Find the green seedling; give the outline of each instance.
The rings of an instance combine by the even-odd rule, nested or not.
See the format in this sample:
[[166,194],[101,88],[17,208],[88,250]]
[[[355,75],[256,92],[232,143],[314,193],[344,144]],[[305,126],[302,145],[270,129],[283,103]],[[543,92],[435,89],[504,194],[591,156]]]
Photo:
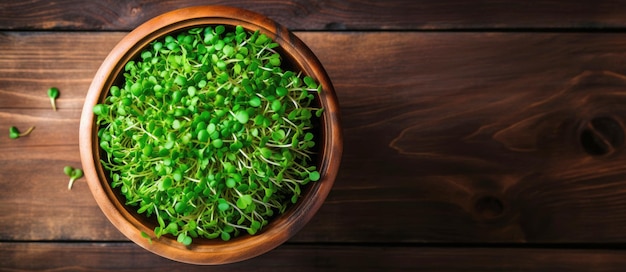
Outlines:
[[64,169],[63,168],[65,174],[70,177],[70,179],[68,185],[68,190],[71,190],[72,187],[74,182],[78,179],[82,177],[83,177],[83,172],[81,169],[70,167],[72,166],[65,166]]
[[59,94],[59,89],[55,87],[52,87],[48,89],[47,93],[51,103],[53,110],[56,111],[56,98],[58,98]]
[[17,138],[29,135],[35,128],[35,126],[30,127],[28,130],[23,133],[19,133],[21,132],[15,126],[11,126],[9,129],[9,137],[12,139],[17,139]]
[[152,240],[148,233],[144,232],[146,231],[141,231],[140,233],[142,237],[148,240],[150,244],[152,244]]
[[102,164],[109,173],[111,185],[124,195],[126,204],[136,208],[137,212],[156,219],[155,238],[168,234],[174,236],[182,245],[190,245],[194,239],[199,237],[228,240],[243,233],[256,234],[276,215],[282,213],[300,197],[302,187],[321,178],[314,164],[315,121],[322,109],[313,105],[314,94],[322,89],[312,78],[281,68],[281,55],[275,50],[278,45],[258,31],[249,33],[240,26],[229,30],[222,26],[192,29],[154,41],[124,68],[124,80],[120,85],[112,86],[104,102],[93,107],[93,113],[97,116],[99,144],[103,152]]

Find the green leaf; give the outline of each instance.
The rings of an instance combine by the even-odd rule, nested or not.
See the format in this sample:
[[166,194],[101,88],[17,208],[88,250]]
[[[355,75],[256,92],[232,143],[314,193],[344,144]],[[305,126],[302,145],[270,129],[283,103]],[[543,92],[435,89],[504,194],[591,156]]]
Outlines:
[[141,236],[149,241],[150,244],[152,244],[152,240],[151,238],[146,232],[142,231],[141,232]]
[[245,209],[247,206],[247,205],[243,199],[241,198],[239,198],[236,202],[236,206],[241,209]]
[[143,92],[143,88],[141,84],[142,83],[136,82],[131,87],[131,93],[136,96],[140,96]]
[[221,211],[227,211],[230,207],[230,205],[228,203],[224,202],[223,203],[219,203],[218,205],[218,209]]
[[20,137],[20,133],[18,129],[15,127],[13,126],[9,128],[9,136],[11,139],[15,139]]
[[272,133],[272,139],[275,141],[279,141],[285,138],[286,134],[284,130],[281,129]]
[[181,232],[182,233],[179,233],[177,237],[177,241],[180,243],[184,243],[182,242],[187,238],[185,237],[189,237],[186,234]]
[[187,246],[191,245],[192,241],[192,238],[188,236],[185,236],[182,242],[183,245]]
[[164,234],[165,234],[163,230],[164,229],[159,226],[158,226],[154,228],[154,233],[157,239]]
[[228,232],[222,231],[220,235],[222,240],[225,241],[229,241],[231,238],[230,234]]
[[260,149],[261,155],[266,158],[271,158],[272,154],[272,151],[268,148],[264,147]]
[[281,62],[280,58],[270,58],[269,63],[273,66],[280,66]]
[[282,103],[278,100],[274,100],[271,105],[271,109],[276,112],[278,112],[282,107]]
[[176,235],[178,232],[178,224],[177,224],[174,222],[170,222],[167,226],[164,231],[173,235]]
[[253,107],[259,107],[261,104],[261,99],[259,97],[255,96],[251,97],[249,101],[249,105]]
[[252,221],[250,226],[247,230],[250,235],[255,235],[261,227],[261,223],[257,221]]
[[182,87],[182,86],[186,85],[187,81],[187,78],[181,75],[177,75],[174,81],[175,85],[176,83],[177,85]]
[[188,206],[185,203],[181,202],[177,202],[174,207],[175,211],[180,214],[184,213]]
[[218,36],[219,35],[225,32],[225,27],[223,25],[219,25],[215,27],[215,32]]
[[236,181],[232,178],[228,178],[226,181],[226,186],[229,188],[234,188],[236,185]]
[[59,89],[55,87],[52,87],[48,89],[47,93],[49,97],[54,99],[58,97],[59,95]]
[[99,115],[106,115],[108,112],[108,107],[106,105],[100,104],[96,104],[93,108],[92,110],[94,114]]
[[311,171],[313,172],[309,172],[309,179],[312,181],[318,181],[320,178],[320,173],[317,171]]
[[70,177],[74,179],[78,179],[82,177],[83,177],[83,171],[81,169],[75,168],[72,172]]
[[137,213],[141,214],[145,212],[145,211],[151,207],[153,206],[150,205],[143,205],[145,206],[141,206],[137,211]]
[[312,89],[316,89],[317,88],[317,84],[316,84],[314,79],[308,76],[305,76],[303,80],[304,80],[304,82],[307,86],[308,87]]
[[173,179],[178,182],[181,182],[183,178],[183,174],[181,170],[180,169],[176,169],[178,170],[175,170],[172,174]]
[[189,96],[191,97],[195,96],[197,89],[193,86],[189,86],[187,90]]
[[314,134],[309,132],[307,132],[304,137],[305,142],[306,141],[310,141],[314,138]]
[[56,111],[56,103],[55,101],[57,97],[58,99],[59,93],[59,89],[55,87],[50,87],[47,92],[48,96],[50,99],[51,105],[54,111]]
[[161,191],[165,191],[171,187],[172,185],[172,180],[170,177],[166,177],[162,179],[158,182],[158,190]]
[[315,113],[316,117],[321,117],[323,115],[324,109],[325,108],[321,108],[317,110],[316,111]]
[[212,141],[212,145],[216,148],[221,148],[223,145],[223,141],[220,139],[216,139]]
[[251,205],[253,201],[252,200],[252,196],[247,194],[240,196],[238,200],[237,201],[237,205],[240,209],[244,209]]
[[235,116],[238,122],[241,122],[239,123],[243,124],[247,123],[249,119],[249,115],[247,111],[243,110],[239,110],[236,114],[236,116]]
[[165,224],[163,218],[159,216],[157,216],[157,220],[159,224],[159,225],[161,228],[162,230],[165,226]]
[[208,131],[204,129],[203,129],[198,132],[197,137],[198,141],[202,142],[206,142],[208,141],[210,136]]
[[63,170],[65,174],[65,175],[70,176],[71,176],[73,171],[74,171],[74,168],[71,166],[65,166]]

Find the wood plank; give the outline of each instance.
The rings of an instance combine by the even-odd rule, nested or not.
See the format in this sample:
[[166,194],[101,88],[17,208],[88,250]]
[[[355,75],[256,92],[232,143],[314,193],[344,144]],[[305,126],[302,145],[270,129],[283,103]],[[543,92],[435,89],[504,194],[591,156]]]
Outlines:
[[384,246],[284,245],[259,257],[236,263],[210,267],[191,265],[175,262],[155,255],[131,243],[6,243],[0,243],[0,266],[7,271],[57,271],[64,270],[97,271],[204,271],[208,270],[215,271],[344,271],[622,271],[626,264],[626,252],[622,250],[565,249],[483,248],[396,247]]
[[0,30],[50,29],[59,30],[65,29],[78,30],[130,30],[144,22],[160,14],[173,10],[186,7],[202,5],[224,5],[247,9],[264,15],[291,29],[305,30],[362,29],[411,29],[420,23],[415,21],[419,14],[420,6],[417,2],[404,0],[382,1],[330,1],[320,2],[303,0],[271,1],[254,0],[250,1],[213,1],[209,2],[197,0],[189,1],[151,1],[137,0],[120,2],[116,1],[100,1],[96,2],[64,0],[51,2],[47,1],[11,2],[3,1],[0,5]]
[[[345,133],[344,158],[336,185],[320,215],[308,226],[319,230],[304,233],[300,239],[361,241],[363,236],[376,241],[391,239],[396,241],[601,242],[625,241],[622,225],[626,220],[624,145],[620,144],[600,157],[585,152],[581,142],[581,130],[592,118],[608,116],[617,122],[616,135],[623,133],[625,111],[623,96],[625,67],[620,64],[625,40],[618,35],[516,33],[512,34],[434,33],[396,35],[391,33],[330,35],[323,37],[303,36],[305,41],[312,45],[334,81],[342,110]],[[340,226],[350,226],[351,231],[339,232]]]
[[[429,33],[297,32],[320,58],[334,83],[342,109],[345,137],[343,164],[334,188],[320,212],[292,241],[297,242],[370,242],[423,243],[434,242],[623,243],[626,239],[626,194],[624,144],[617,141],[625,123],[625,41],[621,34],[558,33]],[[2,35],[0,62],[4,77],[0,77],[0,131],[7,131],[9,126],[37,124],[36,134],[17,140],[0,137],[0,207],[3,211],[0,240],[120,240],[124,239],[103,217],[82,180],[68,193],[62,166],[78,163],[77,134],[80,106],[92,76],[110,48],[125,33],[41,32],[9,32]],[[63,87],[59,112],[50,111],[44,90],[54,83],[76,81]],[[32,63],[55,63],[33,79],[25,75]],[[590,136],[592,132],[613,145],[604,149]],[[88,58],[78,63],[76,57],[90,54]],[[63,72],[72,66],[82,72]],[[607,150],[605,155],[592,155],[598,150]],[[80,228],[65,216],[79,221]],[[25,85],[12,85],[17,78]],[[93,47],[101,41],[100,50]],[[23,59],[30,54],[36,58]]]
[[596,29],[621,28],[626,27],[626,7],[621,1],[537,1],[529,2],[494,0],[468,1],[449,0],[441,1],[411,1],[404,0],[382,1],[326,1],[322,2],[305,0],[265,1],[258,0],[248,1],[151,1],[138,0],[128,1],[77,1],[71,0],[53,1],[38,0],[34,1],[1,1],[0,6],[0,29],[5,30],[45,29],[62,30],[130,30],[151,18],[168,11],[180,8],[199,5],[227,5],[248,9],[263,14],[289,28],[299,30],[367,30],[470,29],[553,28],[561,29],[570,28]]
[[[98,207],[91,194],[84,178],[77,180],[71,190],[67,189],[69,178],[63,173],[63,167],[67,165],[80,168],[80,161],[77,143],[73,145],[39,146],[33,146],[17,144],[13,147],[0,147],[0,209],[6,212],[0,213],[0,220],[2,227],[0,231],[0,240],[126,240],[126,238],[112,226]],[[32,135],[27,138],[41,137],[38,135]],[[71,133],[60,134],[70,137]]]
[[0,57],[0,108],[29,108],[50,109],[50,114],[53,114],[47,92],[48,88],[53,87],[59,88],[61,94],[57,100],[58,109],[81,109],[84,97],[94,75],[101,64],[110,51],[121,39],[127,33],[110,33],[106,34],[90,33],[82,33],[78,34],[58,32],[51,33],[31,32],[1,32],[0,37],[0,49],[3,53]]

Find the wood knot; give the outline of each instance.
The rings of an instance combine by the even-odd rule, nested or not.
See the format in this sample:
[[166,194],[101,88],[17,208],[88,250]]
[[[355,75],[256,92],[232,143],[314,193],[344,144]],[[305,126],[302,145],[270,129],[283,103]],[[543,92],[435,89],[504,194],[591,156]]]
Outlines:
[[131,15],[135,16],[136,15],[140,13],[141,12],[141,8],[139,7],[132,7],[130,11]]
[[484,219],[493,219],[498,217],[503,214],[505,208],[503,202],[498,198],[494,196],[486,195],[487,196],[482,196],[476,199],[474,206],[475,212]]
[[594,156],[602,156],[611,154],[624,145],[624,130],[620,122],[611,117],[596,117],[583,123],[580,133],[580,143],[585,152]]

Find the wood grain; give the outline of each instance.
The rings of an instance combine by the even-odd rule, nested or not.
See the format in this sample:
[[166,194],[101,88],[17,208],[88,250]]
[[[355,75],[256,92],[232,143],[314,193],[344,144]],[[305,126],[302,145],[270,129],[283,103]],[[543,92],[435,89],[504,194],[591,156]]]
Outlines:
[[189,265],[168,260],[155,255],[131,243],[0,243],[0,266],[6,271],[112,271],[251,271],[381,271],[622,271],[626,263],[626,252],[611,250],[573,249],[476,248],[406,247],[375,246],[317,245],[295,245],[287,244],[254,259],[227,265],[209,267]]
[[[80,179],[75,182],[71,191],[67,189],[69,179],[63,172],[63,167],[67,165],[80,168],[78,145],[42,146],[26,146],[18,144],[14,147],[2,147],[0,155],[0,166],[2,170],[0,186],[0,208],[7,212],[0,213],[0,222],[2,222],[2,231],[0,231],[0,240],[105,240],[127,240],[106,219],[96,204],[84,179]],[[34,134],[27,138],[40,137]]]
[[84,1],[68,0],[54,1],[37,0],[33,1],[1,1],[0,6],[0,29],[5,30],[47,29],[60,30],[130,30],[151,18],[162,13],[180,8],[199,5],[227,5],[244,8],[264,14],[291,29],[300,30],[395,30],[490,29],[545,28],[568,29],[574,28],[604,30],[608,28],[624,28],[626,24],[626,7],[621,1],[535,1],[531,3],[516,1],[490,0],[470,1],[449,0],[441,1],[410,1],[404,0],[382,1],[318,1],[302,0],[280,1],[199,1],[177,1],[136,0],[130,1]]
[[[361,234],[369,233],[369,240],[392,238],[397,241],[536,242],[615,242],[625,240],[620,223],[625,221],[623,145],[603,156],[590,156],[581,146],[579,129],[591,118],[609,116],[617,121],[623,134],[624,115],[624,68],[617,60],[623,58],[623,39],[618,35],[560,34],[477,34],[415,33],[399,38],[393,34],[366,35],[362,34],[333,35],[318,43],[304,37],[305,42],[313,43],[334,82],[342,108],[345,133],[344,162],[334,189],[313,226],[325,230],[301,233],[325,233],[309,239],[360,241]],[[342,214],[370,216],[367,224]],[[339,233],[334,229],[352,225],[352,231]],[[341,43],[349,54],[332,47]],[[412,44],[397,41],[411,38]],[[371,62],[360,56],[372,56]]]
[[160,14],[173,10],[186,7],[202,5],[224,5],[243,8],[260,13],[291,29],[305,30],[352,29],[407,29],[414,28],[416,24],[416,17],[420,8],[417,2],[404,0],[384,1],[326,1],[322,2],[306,0],[278,1],[263,1],[259,0],[249,1],[158,1],[152,0],[114,1],[100,1],[96,2],[88,1],[64,0],[52,2],[46,1],[11,2],[5,1],[0,4],[0,29],[8,30],[40,29],[105,30],[130,30],[142,23]]
[[0,108],[30,108],[51,109],[50,101],[46,94],[48,88],[54,86],[60,89],[60,95],[56,102],[60,111],[67,109],[81,109],[84,97],[94,75],[104,59],[110,51],[126,33],[108,34],[103,35],[91,32],[82,33],[78,35],[70,33],[58,32],[1,32],[0,37],[0,51],[4,53],[0,57]]
[[[311,222],[290,241],[295,242],[438,243],[622,243],[626,241],[626,188],[623,144],[616,143],[602,155],[590,154],[584,147],[580,134],[597,118],[609,118],[617,124],[617,129],[609,129],[609,134],[623,133],[626,113],[624,104],[626,43],[621,34],[563,33],[429,33],[297,32],[298,36],[311,47],[326,68],[339,96],[345,133],[344,157],[337,181],[324,205]],[[120,240],[124,239],[102,216],[84,184],[79,181],[71,192],[67,192],[62,165],[78,163],[77,128],[80,106],[92,76],[109,49],[126,33],[38,32],[4,32],[0,46],[3,73],[0,82],[0,131],[6,131],[10,125],[38,125],[33,135],[13,141],[4,136],[0,137],[0,207],[4,212],[1,218],[0,239],[31,240]],[[60,110],[56,114],[50,110],[44,92],[52,83],[75,82],[61,88]],[[33,63],[50,63],[49,74],[25,75]],[[598,127],[599,139],[611,139]],[[82,63],[75,60],[86,55],[90,57]],[[33,53],[38,57],[21,59]]]

